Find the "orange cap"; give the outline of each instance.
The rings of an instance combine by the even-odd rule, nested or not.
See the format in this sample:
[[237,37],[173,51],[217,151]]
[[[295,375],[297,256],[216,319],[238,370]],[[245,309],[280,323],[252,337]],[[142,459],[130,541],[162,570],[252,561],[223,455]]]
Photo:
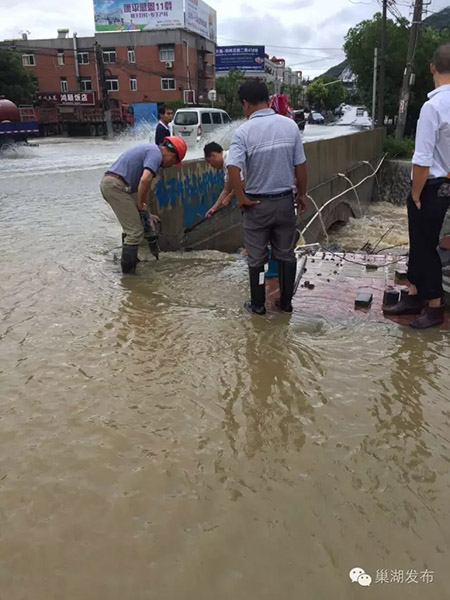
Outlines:
[[187,151],[187,146],[185,142],[182,138],[175,136],[169,136],[164,138],[164,141],[170,142],[176,150],[178,161],[177,166],[181,164],[182,160],[185,158]]

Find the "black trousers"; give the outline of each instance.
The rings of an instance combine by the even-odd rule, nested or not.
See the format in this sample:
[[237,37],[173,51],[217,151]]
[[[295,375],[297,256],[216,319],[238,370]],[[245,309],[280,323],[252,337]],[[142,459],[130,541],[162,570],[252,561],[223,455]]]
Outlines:
[[425,300],[441,298],[444,294],[442,283],[442,264],[437,250],[440,233],[446,213],[450,205],[450,182],[444,182],[438,184],[434,182],[426,184],[421,195],[421,210],[417,208],[410,194],[407,200],[410,251],[409,255],[408,276],[409,281],[416,286],[420,297]]

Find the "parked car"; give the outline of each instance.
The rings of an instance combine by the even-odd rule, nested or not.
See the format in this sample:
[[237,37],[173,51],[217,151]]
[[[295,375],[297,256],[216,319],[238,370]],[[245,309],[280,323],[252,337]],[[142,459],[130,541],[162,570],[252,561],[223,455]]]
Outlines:
[[231,122],[231,118],[224,110],[209,108],[183,108],[176,111],[174,119],[173,132],[175,136],[183,137],[187,145],[192,145],[201,140],[206,135],[214,131],[215,129]]
[[309,115],[308,120],[308,124],[323,124],[325,120],[323,115],[321,113],[315,112],[311,112]]
[[305,114],[303,110],[295,110],[294,113],[294,119],[298,126],[300,130],[300,131],[304,131],[306,123],[306,121]]

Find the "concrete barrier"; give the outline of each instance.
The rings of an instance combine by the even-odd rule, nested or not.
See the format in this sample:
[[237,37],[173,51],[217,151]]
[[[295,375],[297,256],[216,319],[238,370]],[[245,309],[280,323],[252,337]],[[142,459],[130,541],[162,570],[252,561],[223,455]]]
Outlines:
[[[162,218],[161,246],[163,250],[176,250],[182,247],[197,249],[215,249],[225,251],[234,251],[243,245],[240,211],[234,205],[224,209],[185,236],[184,231],[201,218],[216,200],[223,186],[223,176],[221,172],[213,170],[202,160],[185,161],[181,167],[165,170],[157,181],[152,193],[151,210]],[[326,201],[350,187],[348,182],[338,174],[345,174],[355,184],[374,171],[369,164],[361,164],[364,160],[375,164],[377,158],[381,159],[385,132],[383,128],[335,138],[304,143],[308,164],[309,192],[319,206],[323,205]],[[346,222],[350,216],[360,216],[357,196],[352,189],[323,212],[323,219],[327,229],[337,221]],[[357,190],[363,211],[371,200],[375,179],[371,178]],[[322,234],[320,222],[318,218],[306,235],[307,241],[316,241]],[[312,206],[298,220],[301,229],[316,212]]]

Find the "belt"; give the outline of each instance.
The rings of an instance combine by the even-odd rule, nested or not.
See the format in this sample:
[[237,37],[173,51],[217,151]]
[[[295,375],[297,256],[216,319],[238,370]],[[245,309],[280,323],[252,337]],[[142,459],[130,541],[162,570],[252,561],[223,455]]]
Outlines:
[[115,173],[111,172],[107,172],[106,171],[105,176],[108,176],[113,177],[118,179],[122,182],[127,186],[128,186],[128,183],[119,175]]
[[260,194],[246,193],[249,197],[256,198],[278,199],[281,198],[286,197],[290,195],[293,195],[293,190],[286,190],[286,191],[276,194]]

